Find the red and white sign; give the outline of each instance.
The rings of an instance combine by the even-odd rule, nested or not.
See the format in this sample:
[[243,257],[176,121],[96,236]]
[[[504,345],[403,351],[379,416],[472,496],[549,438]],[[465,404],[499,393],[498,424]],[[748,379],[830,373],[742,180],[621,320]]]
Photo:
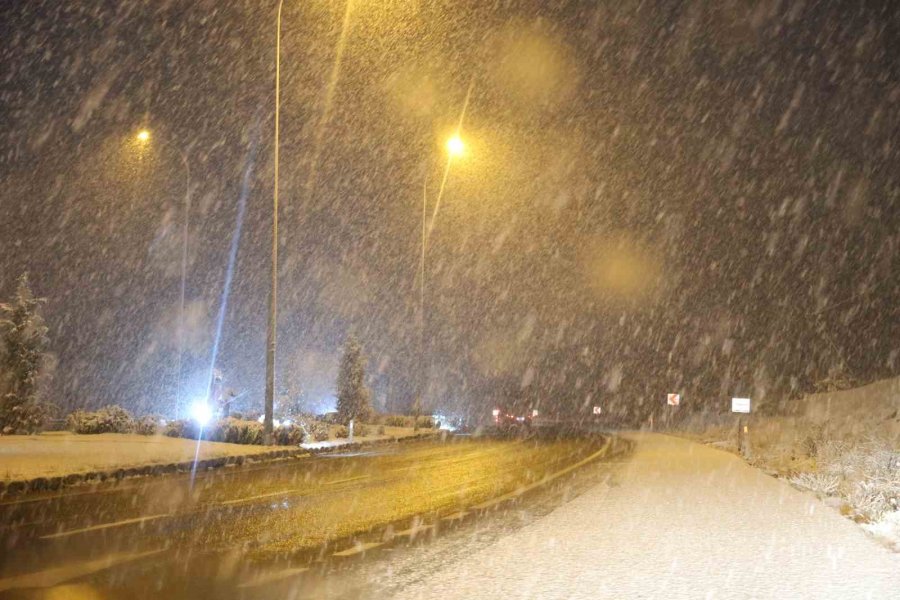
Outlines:
[[595,415],[600,415],[602,411],[600,406],[593,406],[592,414]]
[[672,406],[679,406],[681,398],[680,394],[674,393],[668,393],[667,396],[667,405]]

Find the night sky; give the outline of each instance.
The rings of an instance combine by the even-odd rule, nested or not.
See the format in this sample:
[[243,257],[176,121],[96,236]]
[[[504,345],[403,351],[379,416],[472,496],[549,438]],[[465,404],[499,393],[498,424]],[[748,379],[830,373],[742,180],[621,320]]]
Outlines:
[[[278,386],[303,391],[312,408],[328,405],[340,344],[353,331],[364,345],[377,402],[395,411],[409,406],[425,364],[428,406],[442,409],[489,404],[498,390],[549,406],[570,407],[600,401],[634,413],[673,390],[708,406],[735,393],[775,399],[839,371],[863,382],[900,373],[900,8],[890,2],[833,1],[703,2],[452,2],[285,2],[282,51],[280,292]],[[26,269],[44,306],[57,365],[47,398],[65,407],[118,403],[140,412],[168,412],[174,405],[185,193],[191,191],[183,397],[199,395],[208,372],[245,172],[247,205],[216,364],[250,409],[262,410],[273,169],[275,2],[59,2],[10,0],[0,7],[0,296],[10,296],[17,276]],[[465,155],[452,161],[427,255],[425,349],[419,350],[417,279],[424,185],[432,211],[446,164],[444,141],[456,128],[465,103]],[[147,144],[134,140],[141,127],[152,132]]]

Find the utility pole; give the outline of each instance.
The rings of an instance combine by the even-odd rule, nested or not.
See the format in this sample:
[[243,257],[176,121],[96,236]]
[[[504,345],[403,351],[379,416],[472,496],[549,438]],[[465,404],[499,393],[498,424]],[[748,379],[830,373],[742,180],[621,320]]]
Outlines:
[[276,21],[276,51],[274,137],[274,169],[273,214],[271,260],[271,283],[269,299],[269,308],[267,337],[265,402],[264,425],[264,443],[269,446],[273,441],[273,422],[276,344],[278,252],[278,225],[279,157],[279,127],[280,105],[280,54],[281,20],[283,0],[279,0]]

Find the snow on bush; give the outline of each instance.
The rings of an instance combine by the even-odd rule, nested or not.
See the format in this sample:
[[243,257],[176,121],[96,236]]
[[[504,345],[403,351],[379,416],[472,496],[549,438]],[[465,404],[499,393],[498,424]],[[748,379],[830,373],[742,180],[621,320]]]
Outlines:
[[799,487],[810,490],[818,494],[829,496],[835,495],[838,491],[840,482],[839,477],[823,473],[807,473],[803,472],[793,476],[788,480]]
[[190,438],[195,436],[188,435],[186,430],[190,424],[185,420],[174,420],[167,423],[163,430],[163,434],[168,437],[181,438]]
[[[355,423],[353,429],[354,437],[361,437],[369,435],[370,431],[367,425],[360,423]],[[343,439],[349,437],[349,430],[347,426],[341,426],[335,434],[335,437]]]
[[293,424],[282,425],[274,429],[274,440],[277,445],[289,445],[296,446],[304,441],[304,431],[299,425]]
[[[171,437],[181,437],[191,439],[201,438],[206,441],[222,442],[249,445],[262,445],[264,438],[264,425],[256,420],[248,420],[229,417],[212,423],[203,429],[193,420],[170,421],[164,430],[165,435]],[[274,429],[274,442],[278,445],[299,445],[304,439],[304,429],[300,425],[293,424],[279,426]]]
[[297,418],[297,422],[304,432],[304,442],[314,442],[327,441],[330,437],[330,429],[327,423],[320,421],[309,415],[305,415]]
[[116,405],[108,405],[94,412],[84,411],[76,411],[67,417],[67,428],[77,434],[124,433],[129,433],[133,431],[135,426],[134,419],[128,411]]
[[208,440],[251,445],[263,443],[263,425],[257,421],[249,421],[230,418],[226,418],[215,423],[203,437]]
[[141,435],[151,436],[156,434],[159,430],[160,417],[153,415],[145,415],[136,420],[134,427],[134,433]]
[[801,473],[790,478],[793,483],[826,495],[840,494],[858,518],[870,523],[877,521],[887,514],[900,509],[900,452],[895,451],[885,442],[872,439],[855,444],[845,441],[820,441],[817,445],[818,454],[817,461],[818,471],[814,473]]
[[391,427],[401,427],[410,428],[415,427],[417,423],[419,428],[434,428],[435,424],[434,419],[429,416],[420,416],[417,422],[416,417],[408,415],[382,415],[371,420],[375,424],[382,424]]
[[863,480],[855,482],[848,496],[848,500],[856,513],[870,523],[878,521],[886,514],[900,509],[900,472],[891,476],[868,476]]
[[891,512],[883,514],[881,518],[874,522],[866,523],[862,525],[870,533],[891,545],[895,550],[900,551],[900,510],[896,510]]

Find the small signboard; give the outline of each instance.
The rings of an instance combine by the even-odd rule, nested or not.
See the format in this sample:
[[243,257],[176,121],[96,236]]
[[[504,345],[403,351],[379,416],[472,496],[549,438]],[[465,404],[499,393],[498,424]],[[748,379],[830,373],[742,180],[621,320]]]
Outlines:
[[600,406],[593,406],[592,414],[595,415],[600,415],[602,411]]
[[667,396],[667,405],[672,406],[679,406],[681,398],[680,394],[674,393],[668,393]]
[[749,398],[741,398],[733,397],[732,400],[732,412],[739,413],[750,413],[751,399]]

